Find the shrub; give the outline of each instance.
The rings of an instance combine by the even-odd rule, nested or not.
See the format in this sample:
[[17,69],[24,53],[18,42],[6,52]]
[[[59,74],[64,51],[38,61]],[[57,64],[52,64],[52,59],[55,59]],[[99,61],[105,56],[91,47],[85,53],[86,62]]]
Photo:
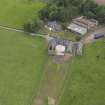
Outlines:
[[35,20],[30,21],[24,24],[24,30],[27,32],[34,33],[39,31],[42,27],[43,26],[43,22],[40,20],[35,19]]
[[81,39],[81,37],[80,36],[76,36],[75,39],[76,41],[80,41]]

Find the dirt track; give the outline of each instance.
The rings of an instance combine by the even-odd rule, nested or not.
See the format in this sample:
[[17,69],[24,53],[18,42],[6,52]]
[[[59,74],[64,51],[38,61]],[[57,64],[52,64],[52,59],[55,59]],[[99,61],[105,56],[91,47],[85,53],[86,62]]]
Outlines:
[[82,42],[85,44],[91,43],[95,41],[94,38],[94,34],[101,33],[105,33],[105,27],[99,27],[101,28],[97,27],[99,28],[97,29],[93,32],[88,33],[81,41]]
[[[43,77],[41,81],[40,87],[34,100],[32,105],[45,105],[46,103],[46,99],[47,101],[48,97],[54,99],[55,103],[55,104],[59,102],[58,101],[60,97],[62,89],[64,85],[65,80],[69,70],[69,66],[70,65],[63,64],[64,65],[58,64],[54,64],[52,60],[52,58],[49,58],[45,68],[44,69],[44,73]],[[65,66],[65,65],[66,65],[66,69]]]
[[23,33],[27,34],[26,33],[30,35],[31,36],[36,36],[44,38],[48,40],[49,40],[50,37],[48,35],[35,33],[30,33],[25,31],[21,29],[18,29],[7,26],[0,25],[0,29],[3,29],[15,32]]

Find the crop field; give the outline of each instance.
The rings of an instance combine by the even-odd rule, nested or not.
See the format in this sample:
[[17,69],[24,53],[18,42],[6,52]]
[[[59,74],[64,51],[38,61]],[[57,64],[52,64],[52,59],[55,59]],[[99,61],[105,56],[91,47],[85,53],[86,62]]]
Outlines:
[[38,18],[37,12],[46,4],[43,3],[39,1],[41,0],[31,0],[33,1],[29,0],[0,0],[0,24],[3,25],[19,28],[20,28],[24,25],[22,24],[28,21],[32,18]]
[[71,73],[68,73],[68,77],[66,82],[65,84],[64,93],[63,93],[61,101],[59,105],[105,105],[105,44],[103,40],[102,40],[90,45],[87,45],[83,57],[81,57],[75,58],[70,68],[70,71],[72,71],[72,75]]
[[46,54],[46,49],[44,45],[43,46],[44,42],[42,39],[38,38],[32,38],[23,34],[12,32],[7,31],[3,30],[0,29],[0,105],[29,105],[31,104],[37,90],[40,82],[41,77],[43,73],[43,68],[45,64],[46,63],[44,63],[47,57]]

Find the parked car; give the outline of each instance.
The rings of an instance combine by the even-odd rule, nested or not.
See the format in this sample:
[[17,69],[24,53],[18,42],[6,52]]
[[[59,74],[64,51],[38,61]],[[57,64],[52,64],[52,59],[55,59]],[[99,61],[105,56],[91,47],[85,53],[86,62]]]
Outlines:
[[104,37],[105,35],[105,33],[99,33],[94,35],[94,39],[99,39]]

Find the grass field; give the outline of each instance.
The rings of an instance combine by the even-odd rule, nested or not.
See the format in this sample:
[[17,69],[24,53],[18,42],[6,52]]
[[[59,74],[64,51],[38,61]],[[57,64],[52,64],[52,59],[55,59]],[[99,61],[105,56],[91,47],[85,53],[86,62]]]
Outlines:
[[23,22],[24,23],[31,19],[32,18],[38,18],[37,12],[46,4],[43,3],[39,1],[41,0],[36,0],[30,1],[32,0],[28,1],[30,0],[0,0],[0,24],[4,25],[8,25],[8,26],[21,28],[23,26]]
[[12,32],[7,31],[3,30],[0,30],[0,105],[30,105],[35,95],[35,93],[39,85],[40,81],[43,71],[44,63],[47,57],[46,54],[46,49],[44,45],[44,41],[42,39],[38,38],[32,38],[23,34]]
[[[91,45],[86,46],[83,57],[79,57],[75,58],[73,62],[68,62],[62,65],[57,65],[57,66],[51,62],[48,63],[46,46],[44,40],[43,40],[39,38],[35,38],[28,36],[24,34],[8,31],[0,29],[0,105],[32,105],[32,103],[36,95],[37,90],[39,87],[40,81],[42,77],[42,75],[45,69],[46,69],[47,73],[48,73],[46,77],[45,78],[45,82],[44,87],[45,85],[46,94],[50,94],[54,97],[59,94],[62,87],[63,82],[63,78],[64,74],[67,69],[69,70],[67,79],[64,83],[64,92],[61,99],[60,104],[61,105],[105,105],[105,69],[105,43],[102,41],[100,41]],[[33,18],[38,18],[37,12],[42,8],[45,4],[41,2],[38,0],[33,0],[29,2],[29,0],[0,0],[0,24],[13,27],[20,28],[22,27],[24,23]],[[61,35],[62,37],[66,37],[62,32]],[[72,34],[70,38],[74,39],[75,38]],[[67,38],[69,38],[69,34],[65,34]],[[45,68],[46,63],[51,64],[46,67]],[[51,87],[48,92],[47,87]],[[50,89],[54,91],[50,92]],[[42,90],[44,89],[42,86]],[[50,86],[49,85],[50,82]]]
[[[13,32],[8,31],[0,29],[0,105],[31,105],[32,102],[38,88],[43,71],[43,68],[45,64],[45,60],[47,59],[46,50],[46,46],[44,40],[43,40],[39,38],[33,38],[28,36],[24,34]],[[39,1],[40,0],[29,2],[29,0],[0,0],[0,25],[4,25],[19,28],[21,28],[23,24],[32,18],[38,18],[37,13],[45,4]]]
[[[68,77],[66,82],[65,84],[64,93],[61,100],[60,105],[105,105],[105,43],[102,41],[100,41],[93,44],[86,46],[86,48],[83,57],[79,58],[81,57],[76,58],[71,65],[70,69],[70,73],[68,73]],[[72,75],[71,73],[72,71]]]

